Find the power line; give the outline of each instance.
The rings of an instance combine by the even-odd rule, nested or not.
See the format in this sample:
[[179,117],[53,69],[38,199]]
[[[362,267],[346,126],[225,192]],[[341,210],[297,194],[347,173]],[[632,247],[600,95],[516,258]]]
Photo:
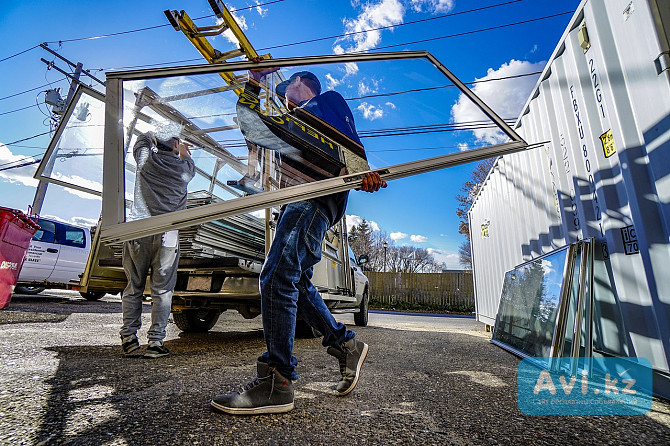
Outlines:
[[[497,128],[495,124],[490,121],[469,121],[465,122],[453,123],[434,124],[378,129],[359,131],[359,137],[362,138],[400,136],[455,131],[468,131],[480,129]],[[512,119],[504,119],[508,122],[512,122]]]
[[388,149],[372,150],[366,149],[366,153],[394,152],[411,151],[435,150],[439,150],[450,149],[461,148],[457,145],[453,146],[448,146],[426,147],[411,148],[393,149]]
[[[95,36],[76,38],[44,42],[47,43],[59,44],[70,42],[92,40],[128,34],[172,26],[171,24],[167,23],[165,24],[157,25],[136,29],[118,32]],[[231,12],[235,12],[259,7],[282,2],[287,0],[275,0],[247,7],[229,10]],[[198,20],[206,18],[217,17],[213,14],[211,14],[191,19],[194,20]]]
[[[511,1],[463,11],[456,12],[428,18],[411,21],[395,25],[384,26],[365,30],[348,33],[334,35],[302,41],[277,45],[261,48],[257,51],[262,51],[279,48],[298,45],[337,38],[346,37],[366,32],[386,29],[440,19],[493,8],[507,5],[523,1],[524,0],[511,0]],[[107,68],[102,70],[115,69],[125,69],[140,68],[148,66],[153,66],[166,65],[187,62],[191,62],[201,60],[200,58],[194,58],[185,60],[155,64],[149,64],[123,67]]]
[[42,136],[52,133],[48,131],[43,133],[42,133],[25,138],[8,143],[5,143],[6,146],[11,145],[28,140],[36,138],[40,136]]
[[38,104],[35,104],[28,106],[5,112],[0,113],[0,116],[16,112],[30,108],[32,108],[38,106]]
[[[371,50],[377,50],[414,44],[429,41],[438,40],[478,33],[518,25],[547,19],[574,13],[574,11],[569,11],[548,16],[536,18],[518,22],[505,24],[486,28],[478,29],[450,35],[442,36],[416,41],[378,47]],[[155,64],[149,64],[110,68],[101,68],[98,70],[130,69],[154,66],[161,66],[189,62],[200,61],[202,58],[194,58],[177,61],[167,62]],[[312,42],[329,39],[355,34],[354,32],[349,34],[343,34],[297,42],[289,43],[268,47],[258,49],[258,51],[264,51],[270,49],[299,45]],[[390,26],[371,29],[372,30],[390,28]],[[359,52],[351,52],[345,54],[350,54],[363,53],[364,51]],[[410,24],[415,22],[408,22],[404,24]],[[464,11],[460,13],[471,12],[469,11]],[[519,2],[524,0],[515,0]],[[491,5],[491,7],[500,5]]]
[[5,166],[26,160],[33,160],[35,159],[31,156],[25,156],[25,157],[10,161],[0,164],[0,167]]
[[11,145],[15,147],[25,148],[34,149],[38,149],[44,151],[46,147],[42,146],[32,146],[17,144],[4,144],[7,145]]
[[421,19],[411,21],[394,25],[383,26],[364,30],[318,38],[292,43],[276,45],[259,49],[258,51],[262,51],[290,46],[298,45],[342,37],[347,37],[371,31],[375,31],[425,22],[459,15],[493,8],[507,5],[519,2],[524,0],[514,0],[493,5],[467,10]]
[[22,94],[37,90],[44,87],[49,86],[55,83],[61,82],[62,81],[67,79],[65,78],[61,78],[61,79],[30,89],[17,93],[4,97],[0,98],[0,100],[8,99]]
[[[360,96],[359,97],[345,98],[346,101],[350,101],[380,97],[384,97],[416,92],[429,91],[439,89],[455,87],[456,86],[452,84],[442,86],[419,88],[395,92],[383,93]],[[502,77],[498,78],[484,79],[464,83],[467,85],[482,83],[486,82],[510,79],[542,74],[539,70],[538,72],[534,72],[516,75]]]
[[23,54],[36,48],[40,46],[39,45],[35,45],[35,46],[19,52],[10,56],[0,59],[0,62],[2,62],[10,59],[19,55]]
[[42,160],[40,159],[38,159],[33,161],[24,163],[19,165],[2,168],[1,167],[0,171],[10,170],[11,169],[23,167],[34,164],[38,163]]
[[542,17],[501,25],[469,31],[448,35],[408,42],[399,44],[388,45],[374,48],[374,50],[386,49],[401,46],[409,45],[455,37],[467,35],[513,26],[529,23],[574,13],[574,11],[569,11]]

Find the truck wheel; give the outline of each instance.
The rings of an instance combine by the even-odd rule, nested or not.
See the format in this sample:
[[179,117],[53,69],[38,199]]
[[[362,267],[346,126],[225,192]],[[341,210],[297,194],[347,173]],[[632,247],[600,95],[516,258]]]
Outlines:
[[368,290],[364,291],[360,306],[360,312],[354,314],[354,321],[357,326],[363,326],[363,327],[368,325],[368,295],[367,291]]
[[104,292],[96,292],[90,291],[92,292],[80,292],[80,295],[84,298],[89,301],[96,301],[101,299],[106,293]]
[[173,313],[173,316],[175,323],[180,330],[190,333],[201,333],[209,331],[217,322],[221,312],[216,310],[187,310],[177,313]]
[[21,294],[36,295],[40,293],[46,289],[45,287],[29,286],[16,286],[14,289],[14,293],[17,294]]
[[308,339],[317,338],[323,336],[319,331],[312,328],[308,323],[301,319],[296,320],[295,337],[299,338]]

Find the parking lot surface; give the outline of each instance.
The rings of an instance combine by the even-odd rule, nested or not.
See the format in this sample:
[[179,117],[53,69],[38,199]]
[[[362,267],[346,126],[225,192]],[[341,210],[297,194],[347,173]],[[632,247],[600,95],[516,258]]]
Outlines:
[[[213,394],[232,391],[254,376],[255,359],[264,349],[260,318],[246,320],[234,311],[224,313],[212,331],[206,334],[184,334],[170,322],[166,342],[173,355],[153,360],[122,355],[117,332],[121,321],[120,297],[108,295],[99,302],[86,301],[69,292],[47,290],[39,296],[15,296],[10,306],[0,312],[0,444],[5,445],[346,445],[439,445],[502,444],[506,445],[605,444],[670,444],[670,406],[664,401],[656,401],[646,416],[526,416],[517,409],[516,378],[518,359],[490,343],[488,333],[472,318],[440,317],[371,313],[369,327],[354,327],[352,315],[337,315],[338,319],[350,325],[371,348],[357,388],[347,397],[337,397],[332,388],[340,376],[336,360],[327,354],[318,339],[296,339],[295,354],[299,358],[295,409],[288,414],[251,417],[233,417],[212,412],[208,404]],[[150,305],[146,304],[141,340],[145,345]]]

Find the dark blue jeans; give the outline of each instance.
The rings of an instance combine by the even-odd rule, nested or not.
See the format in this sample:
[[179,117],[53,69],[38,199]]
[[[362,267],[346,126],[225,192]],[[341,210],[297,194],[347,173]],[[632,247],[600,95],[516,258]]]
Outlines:
[[313,267],[321,258],[322,244],[327,230],[332,224],[320,208],[320,204],[312,200],[288,204],[280,216],[274,239],[260,274],[261,307],[264,332],[267,350],[258,360],[273,366],[286,378],[295,380],[299,377],[295,371],[297,360],[292,354],[297,315],[324,335],[322,342],[324,346],[338,347],[355,336],[354,332],[346,329],[345,325],[336,321],[328,309],[319,293],[311,282]]

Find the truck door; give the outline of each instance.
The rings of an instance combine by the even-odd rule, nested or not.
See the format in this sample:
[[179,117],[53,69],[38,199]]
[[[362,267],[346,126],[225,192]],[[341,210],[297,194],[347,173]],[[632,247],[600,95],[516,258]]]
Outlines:
[[40,228],[34,235],[28,249],[25,261],[19,275],[18,282],[41,282],[46,281],[52,273],[58,258],[59,249],[59,245],[55,243],[56,235],[56,223],[49,220],[39,219],[38,222]]
[[84,270],[90,247],[90,242],[87,243],[86,231],[85,229],[61,223],[56,223],[56,239],[59,251],[56,265],[48,279],[49,282],[58,283],[67,283],[71,280],[78,280],[80,275]]

